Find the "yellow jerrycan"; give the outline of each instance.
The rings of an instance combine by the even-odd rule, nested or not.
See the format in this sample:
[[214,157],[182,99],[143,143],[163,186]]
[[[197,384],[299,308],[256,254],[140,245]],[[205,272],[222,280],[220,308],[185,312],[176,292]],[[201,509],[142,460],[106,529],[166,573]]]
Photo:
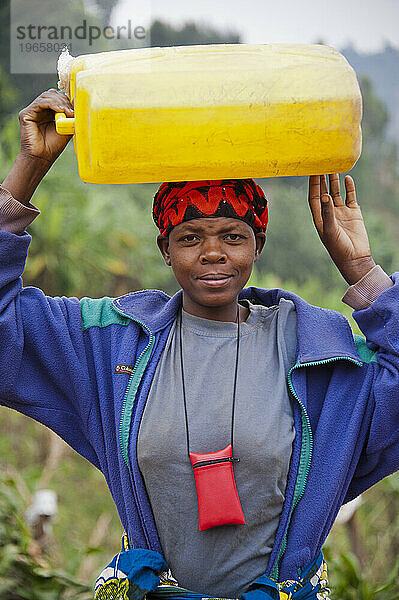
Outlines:
[[343,56],[332,47],[322,45],[286,44],[257,45],[220,44],[174,47],[132,49],[84,55],[71,59],[67,74],[63,73],[64,87],[75,102],[75,119],[68,119],[62,114],[55,115],[58,133],[73,134],[80,177],[85,182],[107,184],[145,183],[167,181],[306,175],[349,171],[361,153],[361,134],[362,100],[355,72]]

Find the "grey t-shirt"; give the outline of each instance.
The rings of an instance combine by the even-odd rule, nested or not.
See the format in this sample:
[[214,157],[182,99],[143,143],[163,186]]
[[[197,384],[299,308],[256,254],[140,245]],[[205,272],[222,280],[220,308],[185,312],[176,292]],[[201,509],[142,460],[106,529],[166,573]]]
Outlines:
[[[156,370],[141,423],[138,441],[138,460],[150,501],[165,558],[174,576],[182,587],[209,595],[224,597],[238,597],[252,581],[265,572],[281,514],[294,436],[293,414],[287,389],[286,374],[295,361],[296,337],[296,315],[294,303],[283,298],[278,306],[266,307],[240,301],[251,309],[247,321],[240,324],[240,345],[235,408],[234,453],[240,460],[234,467],[236,483],[246,521],[246,525],[224,525],[200,532],[198,522],[198,506],[193,472],[187,453],[178,330],[175,320]],[[230,444],[232,399],[236,352],[237,327],[236,323],[216,321],[201,318],[182,311],[182,339],[185,383],[191,452],[214,452]]]

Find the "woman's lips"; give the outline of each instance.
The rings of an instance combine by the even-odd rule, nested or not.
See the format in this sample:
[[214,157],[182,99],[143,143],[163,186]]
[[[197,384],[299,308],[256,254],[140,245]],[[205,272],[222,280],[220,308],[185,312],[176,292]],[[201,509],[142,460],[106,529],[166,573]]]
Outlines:
[[199,282],[200,281],[205,285],[209,287],[218,287],[226,285],[230,280],[231,280],[232,276],[225,276],[217,279],[211,278],[213,279],[203,278],[199,278]]

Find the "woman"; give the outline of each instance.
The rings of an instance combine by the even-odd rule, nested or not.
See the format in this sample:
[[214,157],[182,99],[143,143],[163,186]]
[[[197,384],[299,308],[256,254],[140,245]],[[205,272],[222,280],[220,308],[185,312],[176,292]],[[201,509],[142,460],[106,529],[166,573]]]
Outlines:
[[348,322],[338,313],[314,307],[288,291],[244,287],[264,246],[268,215],[265,194],[251,179],[163,184],[154,198],[153,217],[160,231],[157,243],[167,265],[171,266],[182,289],[171,298],[159,290],[142,290],[114,299],[48,298],[37,288],[22,288],[20,279],[30,238],[23,230],[39,212],[28,202],[38,184],[68,141],[54,130],[54,110],[73,116],[73,107],[62,93],[49,89],[20,113],[21,150],[0,191],[1,320],[0,329],[2,360],[0,375],[2,403],[45,423],[104,473],[126,532],[123,550],[97,580],[96,598],[134,598],[150,592],[169,593],[178,584],[192,592],[172,591],[172,598],[190,595],[233,597],[263,594],[263,598],[322,598],[329,594],[321,548],[341,506],[399,467],[398,419],[399,399],[398,276],[388,277],[373,261],[352,178],[345,177],[346,200],[341,199],[338,174],[330,176],[330,193],[324,176],[310,177],[309,203],[318,234],[350,288],[343,299],[355,309],[354,316],[368,340],[352,336]]

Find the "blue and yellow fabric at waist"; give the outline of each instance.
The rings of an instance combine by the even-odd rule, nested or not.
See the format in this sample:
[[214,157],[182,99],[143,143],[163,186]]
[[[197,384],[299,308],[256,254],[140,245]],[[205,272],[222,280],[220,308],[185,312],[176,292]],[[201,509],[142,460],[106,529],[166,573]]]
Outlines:
[[[202,593],[194,592],[180,587],[168,568],[162,556],[157,552],[141,549],[124,550],[115,556],[96,581],[94,600],[144,600],[147,596],[147,600],[216,600]],[[328,586],[327,567],[321,552],[318,556],[302,573],[300,579],[277,582],[264,574],[253,582],[245,593],[240,596],[240,600],[329,600],[330,591]]]

